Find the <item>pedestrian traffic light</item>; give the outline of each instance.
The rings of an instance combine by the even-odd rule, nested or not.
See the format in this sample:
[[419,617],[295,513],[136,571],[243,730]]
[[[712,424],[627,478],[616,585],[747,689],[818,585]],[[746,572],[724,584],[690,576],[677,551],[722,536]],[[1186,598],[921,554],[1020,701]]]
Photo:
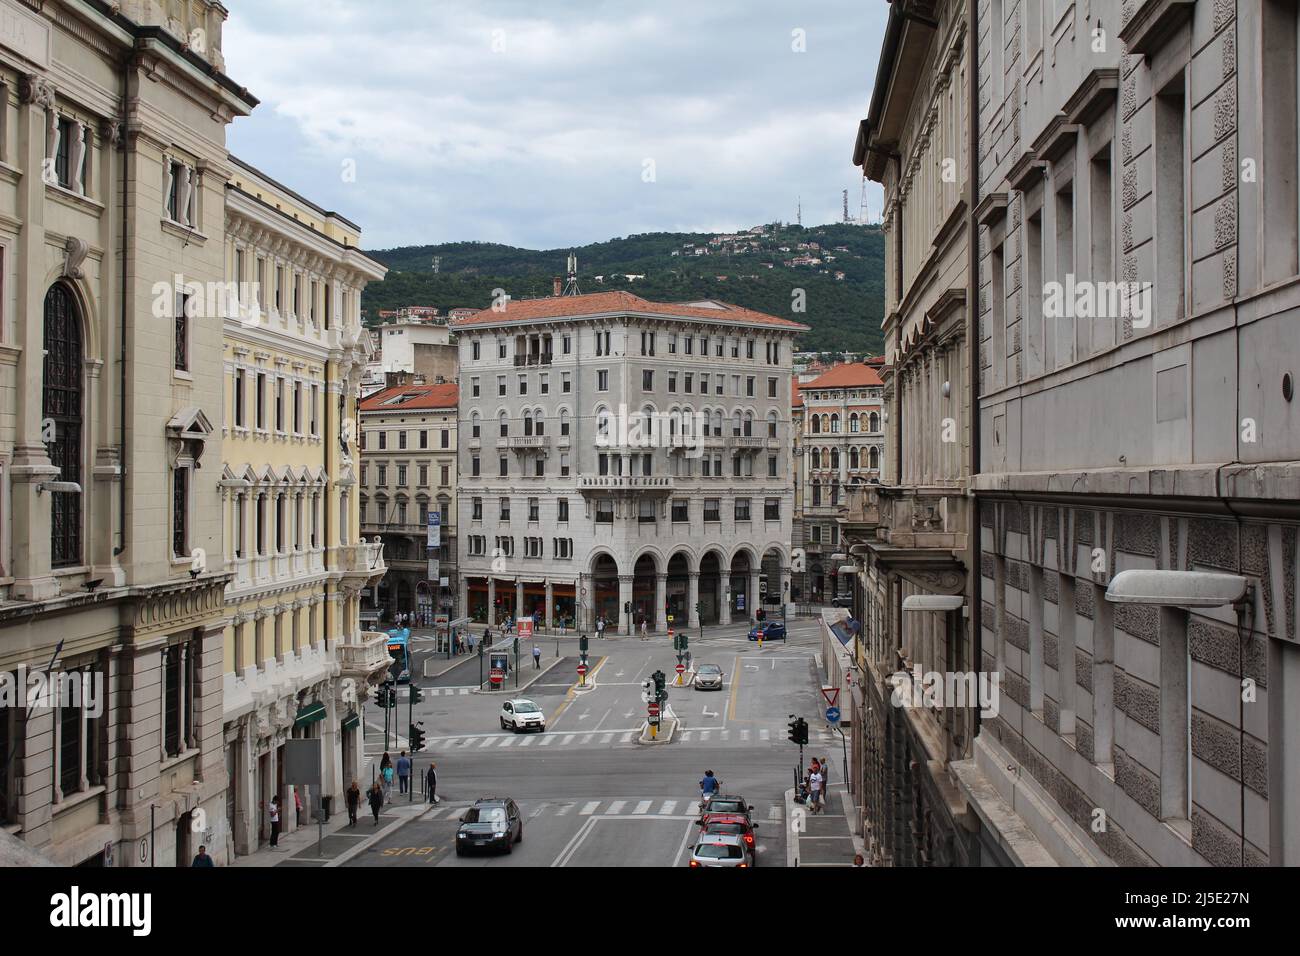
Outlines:
[[412,752],[418,752],[423,750],[425,745],[425,734],[419,723],[410,723],[409,728],[408,737],[410,748]]
[[420,687],[413,683],[409,686],[410,702],[412,705],[421,703],[424,697],[424,695]]
[[398,704],[397,690],[395,686],[390,686],[388,689],[388,708],[396,708]]
[[589,640],[586,634],[581,634],[579,642],[579,651],[585,653],[589,647]]

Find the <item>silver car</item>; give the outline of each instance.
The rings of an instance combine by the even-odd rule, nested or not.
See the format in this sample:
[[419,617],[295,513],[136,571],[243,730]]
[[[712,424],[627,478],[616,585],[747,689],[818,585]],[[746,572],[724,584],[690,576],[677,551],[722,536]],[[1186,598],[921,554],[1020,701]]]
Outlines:
[[722,690],[724,685],[723,678],[723,673],[717,664],[703,664],[697,669],[694,684],[696,690]]
[[740,835],[732,834],[703,834],[693,849],[689,864],[690,868],[721,867],[731,867],[748,868],[754,866],[751,852]]

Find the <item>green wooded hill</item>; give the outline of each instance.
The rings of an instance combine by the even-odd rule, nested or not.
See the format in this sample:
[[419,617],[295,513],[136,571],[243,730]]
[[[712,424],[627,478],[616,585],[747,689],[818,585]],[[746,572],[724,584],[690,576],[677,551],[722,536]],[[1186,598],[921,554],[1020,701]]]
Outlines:
[[[812,328],[798,341],[798,349],[880,352],[883,302],[883,236],[877,226],[831,224],[819,226],[769,225],[765,237],[747,235],[744,254],[732,252],[733,243],[709,247],[709,233],[652,233],[623,237],[576,248],[580,291],[587,293],[625,288],[646,299],[667,302],[712,298],[805,323]],[[456,307],[488,307],[494,288],[502,288],[516,299],[551,295],[553,276],[564,275],[568,249],[532,250],[491,243],[460,242],[369,251],[370,255],[390,267],[386,280],[368,285],[362,301],[370,324],[379,324],[378,312],[409,306],[435,306],[444,314]],[[802,255],[823,257],[827,254],[836,257],[817,266],[784,267],[783,261]],[[805,290],[806,312],[792,312],[795,288]],[[711,254],[696,256],[683,246],[689,243],[710,248]],[[799,242],[818,242],[820,250],[798,250]],[[627,273],[646,277],[630,281],[621,276]],[[842,271],[846,278],[836,281],[834,272]]]

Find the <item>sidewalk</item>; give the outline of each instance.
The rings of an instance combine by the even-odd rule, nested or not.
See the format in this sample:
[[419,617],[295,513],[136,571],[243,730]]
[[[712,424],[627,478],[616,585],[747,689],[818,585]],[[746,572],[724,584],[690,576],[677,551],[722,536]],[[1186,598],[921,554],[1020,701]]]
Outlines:
[[787,833],[787,865],[793,867],[852,867],[855,854],[866,856],[863,840],[853,833],[851,825],[853,814],[850,798],[845,786],[832,785],[823,812],[817,814],[809,813],[806,807],[794,802],[794,788],[786,790],[786,818],[789,822]]
[[376,825],[368,804],[363,800],[356,827],[349,827],[346,808],[340,813],[335,813],[324,827],[324,837],[318,854],[318,825],[311,821],[289,835],[282,834],[276,849],[264,846],[252,854],[235,858],[228,868],[255,867],[338,867],[409,822],[420,817],[432,807],[417,793],[413,802],[407,803],[403,794],[399,804],[398,795],[394,792],[394,802],[385,806]]

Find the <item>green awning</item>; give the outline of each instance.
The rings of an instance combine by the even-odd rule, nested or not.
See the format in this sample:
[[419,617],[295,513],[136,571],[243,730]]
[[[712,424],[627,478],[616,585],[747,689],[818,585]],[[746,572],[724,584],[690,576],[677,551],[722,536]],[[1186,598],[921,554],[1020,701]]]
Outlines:
[[299,708],[296,714],[294,722],[294,727],[302,727],[321,720],[326,716],[326,708],[324,704],[320,702],[313,703]]
[[341,729],[345,731],[354,729],[360,725],[360,717],[356,712],[351,712],[341,722]]

